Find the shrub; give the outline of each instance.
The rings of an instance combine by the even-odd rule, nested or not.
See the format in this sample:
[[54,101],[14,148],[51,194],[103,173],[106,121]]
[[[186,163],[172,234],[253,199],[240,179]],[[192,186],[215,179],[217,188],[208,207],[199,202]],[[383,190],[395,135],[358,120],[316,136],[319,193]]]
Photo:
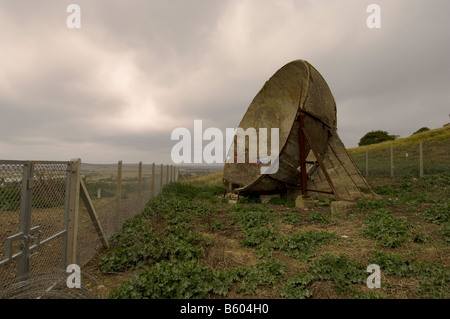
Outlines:
[[437,224],[441,224],[450,222],[450,203],[445,203],[441,204],[436,204],[426,209],[424,213],[422,214],[422,218],[426,221],[432,222]]
[[142,218],[137,217],[129,219],[123,223],[121,231],[110,237],[110,241],[114,248],[101,258],[98,264],[99,267],[102,272],[111,272],[122,271],[140,266],[148,257],[152,257],[156,259],[160,259],[163,253],[161,249],[161,241],[155,233],[148,221]]
[[218,220],[219,221],[214,221],[211,225],[211,229],[216,230],[221,230],[225,228],[225,226],[222,222]]
[[162,230],[162,234],[159,234],[153,229],[148,220],[139,215],[126,221],[119,232],[111,237],[111,241],[113,248],[106,253],[100,260],[98,264],[99,268],[102,272],[111,272],[122,271],[156,263],[162,260],[177,260],[181,261],[196,260],[204,256],[204,248],[201,246],[207,244],[207,240],[199,233],[191,231],[189,224],[185,222],[188,215],[181,213]]
[[237,278],[239,278],[239,282],[237,286],[237,292],[243,294],[256,294],[256,290],[258,286],[262,286],[273,285],[286,274],[286,267],[284,263],[276,259],[270,258],[272,259],[265,260],[258,264],[253,268],[243,267],[236,269]]
[[343,293],[351,291],[354,283],[365,283],[367,276],[364,265],[350,259],[345,255],[336,256],[328,253],[324,255],[319,259],[314,261],[310,268],[310,271],[314,277],[315,280],[330,280],[334,282],[337,293]]
[[364,223],[365,227],[362,233],[364,237],[377,240],[379,245],[385,247],[398,247],[406,241],[413,241],[418,235],[411,233],[412,224],[400,218],[395,218],[389,210],[383,209],[379,209],[368,214],[365,219]]
[[450,269],[445,268],[441,265],[436,263],[422,262],[417,265],[418,269],[418,274],[419,284],[416,290],[419,295],[423,298],[428,299],[450,299]]
[[313,212],[307,217],[307,221],[312,222],[314,222],[328,224],[333,222],[332,219],[327,216],[326,216],[319,212]]
[[370,200],[366,201],[359,201],[357,202],[357,206],[358,210],[363,211],[370,210],[374,210],[384,208],[386,207],[386,203],[382,200]]
[[380,130],[375,130],[377,131],[372,131],[365,134],[360,140],[358,144],[358,146],[362,146],[374,144],[382,142],[391,140],[395,140],[397,138],[393,135],[390,135],[388,132]]
[[145,270],[126,282],[119,288],[111,292],[108,298],[115,299],[141,299],[145,298],[156,299],[205,299],[212,293],[219,284],[216,277],[211,269],[207,267],[203,267],[192,261],[180,263],[181,262],[164,262],[156,263],[150,270]]
[[426,175],[421,178],[418,179],[418,185],[421,189],[426,190],[428,190],[434,188],[445,188],[449,186],[450,184],[450,173],[441,173],[443,174],[430,175]]
[[450,270],[435,262],[411,261],[399,255],[388,253],[374,252],[370,261],[379,265],[385,275],[394,275],[402,277],[413,277],[418,279],[419,283],[416,288],[416,291],[421,298],[430,299],[446,299],[450,298]]
[[418,272],[413,262],[409,260],[404,258],[403,256],[390,253],[378,252],[372,252],[373,257],[370,260],[371,263],[379,265],[385,275],[394,275],[402,277],[409,277],[413,276]]
[[256,210],[244,211],[239,213],[234,216],[237,221],[241,229],[244,233],[248,234],[252,228],[257,228],[263,226],[265,226],[270,223],[270,217],[268,213],[268,209],[260,210]]
[[301,271],[292,277],[288,278],[285,284],[281,287],[280,292],[280,296],[284,298],[291,299],[304,299],[308,298],[312,296],[312,291],[308,289],[308,285],[313,281],[314,277],[306,272]]
[[338,238],[334,234],[326,232],[305,231],[301,231],[296,233],[291,236],[280,238],[278,245],[280,249],[289,257],[295,258],[300,260],[304,262],[308,262],[310,260],[316,255],[315,250],[321,245],[329,242]]
[[439,233],[443,239],[447,244],[450,244],[450,222],[445,222],[447,223],[442,223],[439,228]]
[[0,187],[0,210],[5,211],[15,211],[20,208],[21,198],[21,182],[13,182],[11,183],[5,183],[5,185]]
[[301,221],[301,215],[297,212],[293,211],[295,212],[288,212],[286,216],[282,219],[283,223],[287,224],[296,225],[300,223]]
[[246,247],[258,247],[260,246],[264,243],[269,241],[270,242],[274,241],[276,237],[275,233],[270,228],[264,227],[260,227],[256,228],[251,228],[251,229],[247,231],[247,237],[241,241],[242,245]]
[[413,135],[423,132],[425,132],[431,130],[427,127],[423,127],[419,129],[412,134]]

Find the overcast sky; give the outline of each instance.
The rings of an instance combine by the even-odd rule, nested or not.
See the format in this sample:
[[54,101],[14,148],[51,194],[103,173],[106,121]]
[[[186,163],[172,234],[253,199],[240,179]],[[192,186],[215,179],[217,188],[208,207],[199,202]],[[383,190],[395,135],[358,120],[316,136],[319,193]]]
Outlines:
[[[384,1],[342,0],[338,1],[240,0],[186,0],[122,1],[0,0],[0,159],[69,160],[78,156],[86,163],[112,163],[121,160],[130,163],[170,162],[170,151],[175,142],[170,139],[172,130],[178,127],[192,128],[194,119],[202,119],[205,127],[237,127],[249,104],[265,82],[281,67],[292,60],[305,59],[321,73],[329,85],[337,103],[339,135],[347,147],[354,147],[366,132],[379,129],[405,137],[422,127],[437,128],[449,122],[450,104],[450,0],[394,0]],[[369,29],[366,24],[367,6],[376,2],[381,8],[381,29]],[[81,7],[81,29],[68,29],[66,7],[73,2]]]

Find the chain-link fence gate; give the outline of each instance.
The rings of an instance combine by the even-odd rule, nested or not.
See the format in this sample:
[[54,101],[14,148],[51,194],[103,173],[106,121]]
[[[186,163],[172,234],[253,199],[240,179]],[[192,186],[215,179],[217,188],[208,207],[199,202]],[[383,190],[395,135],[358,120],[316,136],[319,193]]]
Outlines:
[[49,278],[65,269],[67,264],[67,253],[69,198],[69,190],[72,166],[72,162],[44,161],[10,161],[0,160],[0,297],[4,298],[29,296],[32,277]]
[[[122,222],[140,212],[147,201],[161,191],[163,185],[177,180],[178,173],[173,166],[132,164],[122,165],[120,160],[116,172],[108,164],[106,175],[102,165],[82,165],[80,158],[65,162],[51,161],[18,161],[0,160],[0,298],[85,298],[94,296],[86,289],[66,289],[66,280],[69,275],[66,271],[68,265],[77,264],[81,267],[95,257],[100,247],[108,248],[107,237],[119,229]],[[118,176],[115,181],[107,179],[110,173]]]

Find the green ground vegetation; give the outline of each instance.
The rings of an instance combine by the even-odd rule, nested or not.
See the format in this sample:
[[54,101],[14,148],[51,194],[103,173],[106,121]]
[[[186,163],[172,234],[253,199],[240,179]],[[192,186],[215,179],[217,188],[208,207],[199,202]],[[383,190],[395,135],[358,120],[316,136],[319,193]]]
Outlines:
[[[256,203],[244,199],[236,204],[230,204],[223,197],[223,188],[219,185],[195,185],[175,183],[166,186],[161,194],[151,199],[141,213],[124,223],[120,231],[110,238],[111,246],[94,262],[105,281],[116,283],[109,287],[108,298],[290,298],[298,299],[309,298],[450,298],[450,174],[440,174],[421,178],[407,176],[395,179],[368,179],[374,190],[382,196],[382,200],[358,202],[357,210],[345,215],[331,215],[329,205],[322,199],[315,208],[307,210],[296,209],[285,200],[279,199],[267,204]],[[369,274],[365,268],[370,264],[379,264],[381,271],[381,289],[369,289],[365,283]]]

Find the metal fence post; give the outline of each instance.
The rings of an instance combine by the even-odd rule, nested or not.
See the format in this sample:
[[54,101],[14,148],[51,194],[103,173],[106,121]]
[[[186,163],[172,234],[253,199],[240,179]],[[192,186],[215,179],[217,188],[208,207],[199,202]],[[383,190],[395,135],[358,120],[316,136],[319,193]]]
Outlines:
[[77,247],[78,223],[79,204],[81,172],[81,159],[71,159],[70,181],[69,202],[68,206],[67,229],[66,254],[66,264],[77,264],[77,253],[76,255]]
[[31,219],[32,197],[33,184],[34,164],[29,161],[23,165],[22,186],[21,193],[20,212],[19,231],[22,235],[22,240],[20,243],[22,252],[17,262],[17,282],[20,282],[28,280],[30,271],[29,256],[30,236]]

